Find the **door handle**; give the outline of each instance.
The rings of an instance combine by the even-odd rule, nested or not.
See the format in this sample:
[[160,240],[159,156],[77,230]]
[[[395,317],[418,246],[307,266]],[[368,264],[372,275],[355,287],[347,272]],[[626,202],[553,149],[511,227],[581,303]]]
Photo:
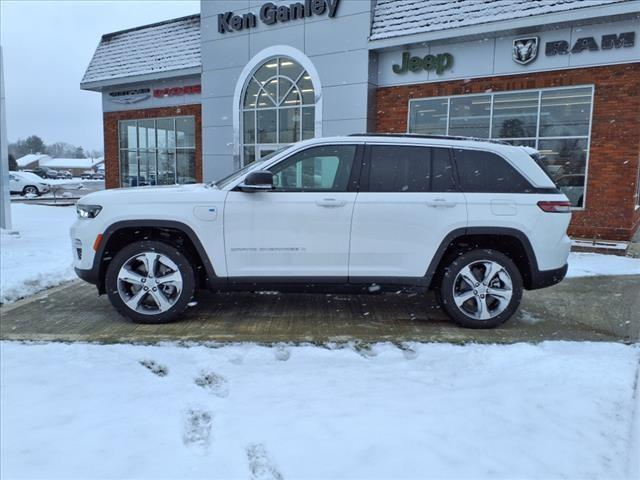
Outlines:
[[342,207],[346,205],[346,201],[342,201],[332,198],[324,198],[326,199],[318,200],[316,201],[316,205],[323,207],[329,208],[336,207]]
[[427,201],[426,204],[428,207],[437,208],[451,208],[456,206],[458,202],[450,201],[445,200],[447,199],[442,198],[438,198],[431,201]]

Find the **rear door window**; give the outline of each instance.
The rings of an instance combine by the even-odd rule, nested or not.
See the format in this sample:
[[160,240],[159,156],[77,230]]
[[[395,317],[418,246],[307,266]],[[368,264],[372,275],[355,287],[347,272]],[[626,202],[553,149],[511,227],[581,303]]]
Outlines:
[[492,193],[533,193],[534,189],[526,179],[505,160],[494,153],[476,150],[454,149],[454,153],[461,186],[464,192]]
[[370,155],[369,192],[443,192],[455,190],[452,174],[452,170],[448,149],[418,146],[390,145],[373,145],[370,149]]

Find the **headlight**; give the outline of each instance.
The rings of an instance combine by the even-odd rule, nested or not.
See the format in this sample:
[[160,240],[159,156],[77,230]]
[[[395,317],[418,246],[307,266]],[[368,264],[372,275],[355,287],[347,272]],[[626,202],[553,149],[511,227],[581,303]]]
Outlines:
[[86,205],[78,204],[76,205],[78,217],[82,219],[88,219],[95,218],[99,214],[102,209],[102,207],[98,205]]

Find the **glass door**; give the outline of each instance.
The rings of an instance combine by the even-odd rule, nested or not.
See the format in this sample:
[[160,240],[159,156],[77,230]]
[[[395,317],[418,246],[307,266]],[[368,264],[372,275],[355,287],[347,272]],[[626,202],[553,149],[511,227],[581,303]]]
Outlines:
[[262,144],[257,146],[257,160],[260,160],[280,149],[288,145],[266,144]]

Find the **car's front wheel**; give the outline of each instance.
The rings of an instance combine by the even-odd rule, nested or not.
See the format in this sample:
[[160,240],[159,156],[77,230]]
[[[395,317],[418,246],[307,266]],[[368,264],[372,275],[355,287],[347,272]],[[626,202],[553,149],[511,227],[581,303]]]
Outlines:
[[470,251],[458,256],[446,267],[440,283],[439,296],[442,306],[448,315],[459,325],[469,328],[493,328],[508,320],[516,311],[521,301],[523,288],[522,278],[518,269],[511,259],[500,252],[488,249]]
[[39,197],[40,193],[37,187],[29,185],[24,187],[22,193],[24,196],[29,195],[35,195]]
[[155,241],[141,241],[129,245],[120,250],[114,257],[107,268],[105,283],[108,296],[112,304],[120,313],[138,323],[167,323],[176,319],[187,307],[194,293],[195,287],[194,271],[189,259],[174,247],[164,243]]

